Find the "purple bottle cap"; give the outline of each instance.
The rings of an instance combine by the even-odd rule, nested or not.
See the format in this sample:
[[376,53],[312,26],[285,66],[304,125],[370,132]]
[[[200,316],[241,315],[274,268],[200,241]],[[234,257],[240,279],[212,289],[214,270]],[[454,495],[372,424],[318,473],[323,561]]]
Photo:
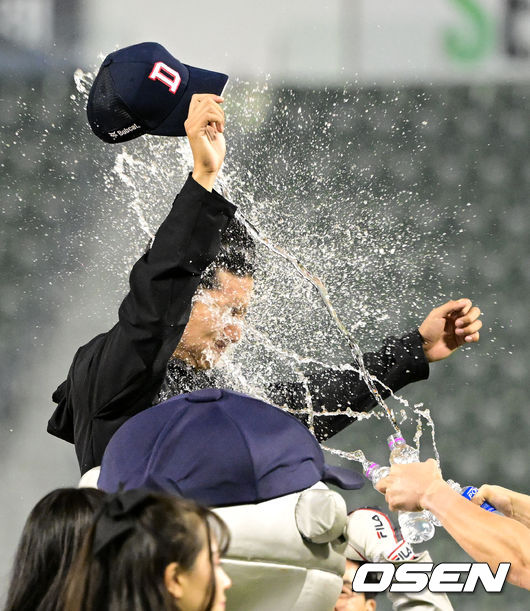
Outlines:
[[371,476],[374,470],[380,466],[378,463],[374,462],[373,462],[366,468],[365,473],[366,477],[371,480]]
[[397,444],[406,444],[406,442],[404,438],[399,434],[389,435],[387,442],[390,449],[391,449]]

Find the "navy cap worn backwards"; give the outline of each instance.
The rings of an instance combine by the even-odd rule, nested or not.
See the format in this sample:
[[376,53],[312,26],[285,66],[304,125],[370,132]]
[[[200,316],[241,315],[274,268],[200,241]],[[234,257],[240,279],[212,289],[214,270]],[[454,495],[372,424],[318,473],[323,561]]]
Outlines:
[[227,75],[183,64],[158,43],[144,42],[118,50],[108,55],[103,62],[90,90],[87,107],[88,121],[95,134],[106,143],[117,143],[127,141],[146,133],[154,135],[185,136],[184,123],[187,117],[192,95],[198,93],[221,94],[228,79]]
[[205,389],[178,396],[137,414],[122,425],[109,442],[103,458],[98,487],[108,492],[116,492],[122,485],[125,489],[144,488],[178,494],[211,506],[221,506],[260,502],[305,489],[320,481],[330,482],[347,489],[361,488],[364,482],[362,475],[348,469],[326,465],[318,442],[308,429],[293,416],[268,403],[230,390]]

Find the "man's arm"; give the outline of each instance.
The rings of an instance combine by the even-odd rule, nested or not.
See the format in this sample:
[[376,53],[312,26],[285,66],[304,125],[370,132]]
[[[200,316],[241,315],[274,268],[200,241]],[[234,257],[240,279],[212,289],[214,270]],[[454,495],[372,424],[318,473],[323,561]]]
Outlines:
[[489,485],[485,484],[480,487],[472,502],[480,506],[482,503],[487,502],[496,508],[506,516],[520,522],[530,529],[530,496],[496,485]]
[[[300,382],[277,383],[271,389],[270,397],[273,403],[296,410],[295,415],[308,426],[308,416],[302,412],[308,409],[307,397],[309,393],[314,414],[313,425],[315,435],[320,442],[327,439],[356,420],[349,415],[319,415],[325,412],[335,413],[350,410],[356,412],[368,411],[374,407],[376,403],[366,384],[354,366],[348,369],[340,370],[327,369],[306,375],[306,386]],[[391,337],[387,338],[383,347],[378,352],[370,352],[363,355],[364,362],[369,373],[385,385],[376,383],[379,392],[385,399],[391,391],[395,391],[409,383],[428,377],[428,364],[422,349],[421,338],[417,330],[401,338]]]
[[108,441],[116,429],[129,417],[150,406],[164,378],[167,362],[176,347],[188,320],[193,296],[197,288],[202,271],[213,261],[219,250],[222,232],[235,212],[235,207],[211,189],[224,157],[225,146],[223,133],[224,117],[217,96],[200,95],[200,100],[193,99],[186,127],[194,158],[193,176],[188,179],[167,217],[158,230],[151,249],[134,265],[130,278],[130,291],[119,308],[119,321],[110,331],[95,338],[76,353],[66,381],[55,393],[54,400],[59,404],[48,426],[48,432],[75,443],[82,472],[98,464]]
[[433,362],[445,359],[461,346],[467,343],[476,343],[480,337],[479,331],[483,324],[479,319],[480,309],[473,305],[470,299],[465,298],[457,300],[452,300],[432,310],[420,326],[419,331],[422,338],[423,348],[428,361]]
[[[376,383],[378,390],[383,398],[411,383],[427,378],[429,374],[429,362],[445,359],[461,345],[478,341],[482,323],[479,319],[480,311],[469,299],[451,300],[431,311],[418,329],[400,338],[388,337],[380,351],[365,353],[363,357],[366,370],[380,383]],[[307,376],[307,390],[302,383],[276,383],[271,390],[271,400],[278,405],[284,405],[299,412],[308,408],[306,396],[308,390],[314,412],[314,431],[318,440],[322,441],[337,433],[353,422],[355,418],[347,415],[325,416],[318,413],[351,410],[357,412],[368,411],[377,405],[366,384],[358,372],[350,369],[339,371],[328,369]],[[300,412],[299,418],[308,425],[307,416]]]
[[391,510],[415,511],[425,509],[431,511],[460,546],[476,561],[488,563],[491,569],[496,571],[500,562],[511,562],[511,568],[508,574],[508,581],[513,584],[530,590],[530,529],[513,519],[488,512],[465,499],[444,482],[437,464],[432,458],[425,462],[391,466],[390,475],[379,481],[375,487],[384,494]]

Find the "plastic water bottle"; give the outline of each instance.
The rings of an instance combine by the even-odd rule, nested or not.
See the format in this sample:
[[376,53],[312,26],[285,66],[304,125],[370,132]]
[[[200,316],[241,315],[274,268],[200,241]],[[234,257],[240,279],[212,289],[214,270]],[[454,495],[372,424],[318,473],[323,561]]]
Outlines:
[[[404,539],[413,544],[420,543],[429,540],[434,536],[435,528],[430,512],[424,511],[417,512],[398,512],[398,519]],[[419,454],[416,449],[408,445],[402,436],[398,434],[389,436],[388,441],[390,452],[390,464],[404,464],[408,463],[419,462]]]
[[[464,487],[450,479],[448,479],[447,482],[451,487],[453,489],[467,499],[470,500],[477,494],[478,488],[469,485]],[[496,513],[500,515],[504,515],[489,503],[485,502],[479,506],[489,512]]]
[[388,437],[387,441],[390,451],[389,460],[390,464],[404,464],[408,463],[419,462],[419,454],[417,449],[408,445],[403,437],[399,434],[393,434]]
[[363,470],[364,474],[373,484],[375,488],[377,482],[387,476],[390,472],[390,467],[382,466],[375,462],[373,462],[368,464],[364,465]]
[[[390,464],[402,464],[415,462],[419,462],[420,459],[418,449],[408,445],[403,437],[399,434],[395,434],[388,437],[388,443],[390,450]],[[408,512],[411,513],[422,513],[424,517],[428,519],[434,526],[441,527],[442,525],[436,516],[426,509],[421,512]],[[427,538],[432,538],[433,534]]]

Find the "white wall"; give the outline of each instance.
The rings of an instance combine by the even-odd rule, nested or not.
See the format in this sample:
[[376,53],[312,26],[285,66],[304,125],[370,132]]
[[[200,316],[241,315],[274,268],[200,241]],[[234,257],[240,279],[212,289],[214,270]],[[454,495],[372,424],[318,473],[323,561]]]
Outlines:
[[[147,40],[161,42],[176,56],[188,63],[220,69],[240,78],[260,78],[270,72],[273,81],[304,82],[338,84],[358,78],[363,81],[407,81],[528,79],[530,75],[530,57],[515,59],[506,53],[506,32],[507,0],[497,0],[401,0],[397,2],[389,0],[270,0],[266,3],[243,0],[226,0],[221,3],[205,0],[198,3],[177,2],[169,0],[83,0],[83,61],[96,64],[97,53],[107,54],[115,48]],[[530,48],[530,7],[517,14],[517,24],[509,30],[519,48]],[[471,55],[466,59],[448,47],[447,38],[450,34]]]
[[[152,40],[162,43],[177,57],[187,63],[220,69],[244,78],[271,73],[277,76],[307,78],[332,76],[337,73],[339,41],[336,36],[339,23],[339,2],[335,1],[325,3],[308,0],[274,1],[263,3],[233,0],[220,3],[207,0],[197,3],[172,2],[157,0],[150,2],[151,10],[145,10],[146,3],[140,0],[120,0],[110,3],[105,0],[94,0],[84,5],[85,44],[83,50],[83,56],[92,61],[98,52],[106,54],[115,47]],[[133,20],[130,15],[139,16]]]

